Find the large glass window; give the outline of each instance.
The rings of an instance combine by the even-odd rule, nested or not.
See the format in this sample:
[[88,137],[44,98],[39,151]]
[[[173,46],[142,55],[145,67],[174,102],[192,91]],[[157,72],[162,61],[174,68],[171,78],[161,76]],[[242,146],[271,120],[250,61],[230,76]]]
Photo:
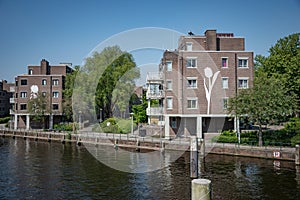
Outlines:
[[239,79],[238,82],[238,88],[239,88],[243,89],[248,88],[248,79]]
[[187,102],[187,108],[197,108],[197,99],[188,99]]
[[224,89],[228,89],[228,77],[222,77],[222,88]]
[[27,85],[27,79],[21,79],[21,85]]
[[196,58],[187,58],[187,67],[190,68],[196,68],[197,66],[197,62]]
[[188,82],[188,88],[197,88],[197,80],[195,79],[190,79],[186,82]]
[[240,58],[238,61],[238,67],[241,68],[248,68],[248,59],[244,58]]
[[169,71],[172,71],[172,62],[170,61],[166,61],[166,65],[167,69],[165,70]]
[[222,58],[222,68],[228,68],[228,58]]
[[167,100],[167,109],[172,109],[173,107],[173,101],[172,97],[167,97],[166,102]]

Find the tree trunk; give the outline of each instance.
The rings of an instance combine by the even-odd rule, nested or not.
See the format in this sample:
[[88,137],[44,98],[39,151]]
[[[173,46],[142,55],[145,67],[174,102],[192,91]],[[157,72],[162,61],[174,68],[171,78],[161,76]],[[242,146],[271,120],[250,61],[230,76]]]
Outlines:
[[263,146],[262,133],[262,127],[260,123],[259,128],[259,134],[258,132],[259,139],[259,143],[258,141],[259,146]]

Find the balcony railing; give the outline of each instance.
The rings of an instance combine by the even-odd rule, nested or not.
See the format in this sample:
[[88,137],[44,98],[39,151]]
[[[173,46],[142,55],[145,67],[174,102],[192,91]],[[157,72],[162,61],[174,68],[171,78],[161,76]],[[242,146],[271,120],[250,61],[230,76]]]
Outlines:
[[150,107],[152,108],[147,108],[146,112],[148,116],[155,116],[153,115],[158,116],[163,115],[163,108],[161,107]]
[[146,98],[149,99],[159,99],[164,98],[164,91],[162,90],[158,90],[160,91],[148,91],[146,94]]
[[16,103],[15,102],[15,98],[10,98],[10,104]]

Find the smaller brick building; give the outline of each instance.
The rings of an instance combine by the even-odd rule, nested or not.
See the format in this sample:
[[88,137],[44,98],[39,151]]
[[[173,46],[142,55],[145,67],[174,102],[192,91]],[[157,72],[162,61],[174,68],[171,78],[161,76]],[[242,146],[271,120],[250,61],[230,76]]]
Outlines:
[[7,83],[7,81],[5,80],[1,80],[0,83],[0,117],[3,117],[8,116],[11,108],[11,102],[10,104],[11,99],[13,96],[14,88],[14,84],[12,83]]
[[[63,90],[65,86],[65,79],[67,74],[73,71],[71,67],[65,64],[51,66],[47,60],[43,59],[39,65],[32,65],[28,66],[28,70],[27,74],[19,75],[15,78],[15,82],[14,105],[13,109],[14,123],[14,129],[21,128],[29,129],[32,128],[46,128],[53,129],[53,124],[61,122],[63,119]],[[48,105],[49,113],[44,114],[47,116],[43,125],[41,122],[34,121],[28,110],[28,101],[33,98],[37,98],[38,95],[42,95],[46,97],[46,101]]]

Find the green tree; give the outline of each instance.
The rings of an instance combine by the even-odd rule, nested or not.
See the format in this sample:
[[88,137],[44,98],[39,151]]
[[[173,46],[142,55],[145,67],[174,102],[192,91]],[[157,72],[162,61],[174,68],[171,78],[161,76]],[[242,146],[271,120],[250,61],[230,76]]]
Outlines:
[[73,93],[74,84],[76,77],[77,74],[80,68],[80,66],[75,66],[74,69],[75,70],[71,73],[66,75],[65,84],[65,86],[63,92],[63,112],[65,119],[65,120],[70,122],[73,121],[72,101],[72,97]]
[[268,77],[274,76],[278,77],[280,76],[282,82],[287,90],[291,93],[295,93],[298,100],[298,107],[300,107],[300,64],[300,41],[299,39],[300,33],[295,33],[283,38],[279,39],[276,44],[269,49],[270,56],[265,57],[258,54],[255,59],[256,67],[258,68],[258,72],[262,72],[266,73]]
[[[137,123],[146,123],[148,118],[147,119],[147,115],[146,110],[148,106],[146,98],[146,95],[144,94],[143,93],[142,102],[135,101],[136,103],[133,105],[132,106],[132,111],[134,114],[134,119],[136,122]],[[133,100],[137,98],[133,95],[132,98],[132,102]]]
[[251,121],[258,125],[259,129],[259,145],[262,146],[262,125],[279,120],[288,116],[292,116],[295,111],[297,106],[297,102],[294,94],[287,90],[280,77],[273,76],[269,77],[267,73],[259,72],[255,78],[253,88],[240,90],[237,96],[230,99],[228,105],[228,112],[241,118],[246,118]]
[[41,119],[43,126],[44,129],[45,127],[45,120],[47,116],[45,115],[49,115],[51,113],[51,109],[49,103],[49,95],[44,95],[40,92],[39,92],[36,97],[31,98],[28,102],[28,111],[34,120],[40,121]]

